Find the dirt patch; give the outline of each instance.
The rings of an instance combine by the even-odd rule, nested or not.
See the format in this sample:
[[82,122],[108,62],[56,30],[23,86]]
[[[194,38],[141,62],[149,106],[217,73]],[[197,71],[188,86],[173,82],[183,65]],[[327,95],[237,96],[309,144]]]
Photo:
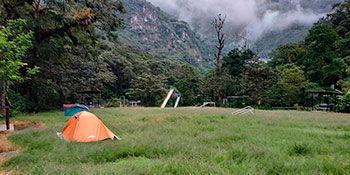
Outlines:
[[26,130],[31,129],[33,129],[42,128],[46,126],[42,123],[28,123],[17,121],[13,121],[15,122],[11,122],[14,124],[15,130],[16,131]]
[[10,132],[4,131],[2,132],[0,132],[0,153],[12,151],[16,150],[16,148],[12,145],[11,145],[7,139],[7,138],[10,134]]
[[[10,143],[7,139],[8,136],[14,132],[8,131],[1,131],[0,134],[0,153],[7,152],[9,152],[17,150],[19,148],[17,148]],[[12,122],[13,125],[14,123],[15,131],[18,131],[30,129],[40,128],[44,127],[44,124],[40,123],[28,123],[16,121]]]
[[[1,131],[0,134],[0,166],[7,160],[11,157],[15,155],[19,152],[19,147],[15,146],[8,141],[8,136],[14,132],[12,131]],[[14,124],[15,129],[15,133],[17,131],[21,131],[31,129],[33,129],[42,128],[46,126],[42,123],[27,123],[18,121],[14,121],[10,123],[13,124]],[[1,166],[0,169],[0,175],[4,174],[6,173],[1,170]]]
[[10,143],[7,139],[7,138],[12,132],[7,131],[3,131],[1,132],[0,133],[0,175],[4,174],[6,173],[2,171],[2,169],[1,165],[7,160],[11,157],[18,153],[16,150],[18,150],[18,148]]

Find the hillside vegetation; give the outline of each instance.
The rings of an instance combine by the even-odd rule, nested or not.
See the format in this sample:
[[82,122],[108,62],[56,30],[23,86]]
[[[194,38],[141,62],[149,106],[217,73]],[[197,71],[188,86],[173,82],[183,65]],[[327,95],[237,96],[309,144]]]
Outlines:
[[[19,112],[36,112],[60,108],[62,104],[83,103],[92,102],[92,98],[79,92],[94,89],[101,90],[102,104],[107,105],[117,101],[124,96],[130,100],[140,100],[143,106],[159,106],[170,87],[175,88],[182,95],[181,106],[192,106],[201,104],[205,101],[214,101],[218,106],[233,107],[253,106],[268,109],[275,107],[291,107],[308,110],[317,108],[319,103],[330,103],[329,110],[344,112],[350,111],[349,53],[349,8],[350,0],[334,7],[334,12],[323,18],[309,30],[303,41],[279,46],[271,53],[269,62],[264,62],[259,55],[248,47],[237,47],[227,44],[225,48],[229,51],[218,56],[215,60],[216,68],[208,70],[210,63],[206,64],[201,49],[214,54],[210,49],[206,49],[205,42],[199,39],[186,23],[178,21],[146,1],[132,0],[124,3],[117,1],[84,1],[65,3],[46,1],[39,5],[32,1],[25,2],[18,0],[10,2],[4,1],[0,2],[1,18],[0,47],[5,49],[0,50],[1,62],[1,69],[10,69],[10,71],[0,71],[0,78],[7,80],[2,89],[10,101],[12,117]],[[330,90],[340,94],[329,98],[324,96],[317,97],[307,93],[307,90]],[[305,36],[297,31],[304,26],[295,27],[295,33],[292,37],[286,32],[281,32],[283,42]],[[227,96],[236,96],[245,97],[240,100],[231,100],[228,105],[222,103]],[[17,40],[24,35],[15,31],[27,34],[24,40]],[[261,43],[260,48],[271,46],[267,43]],[[272,37],[265,39],[276,42]],[[102,12],[101,8],[107,11]]]

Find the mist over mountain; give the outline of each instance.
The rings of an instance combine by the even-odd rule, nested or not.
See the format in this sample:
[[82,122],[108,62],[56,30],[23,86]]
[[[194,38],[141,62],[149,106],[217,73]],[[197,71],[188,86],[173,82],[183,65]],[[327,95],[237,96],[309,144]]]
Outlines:
[[[266,38],[271,40],[270,36],[276,37],[277,42],[267,43],[272,47],[289,42],[295,42],[303,39],[309,27],[321,17],[332,11],[333,5],[341,2],[344,0],[233,0],[148,0],[152,3],[168,13],[175,16],[180,20],[182,20],[190,24],[191,28],[203,37],[207,37],[214,32],[211,26],[211,22],[216,15],[220,13],[227,16],[226,21],[225,31],[231,41],[230,45],[237,46],[241,44],[243,38],[248,41],[253,48],[258,52],[264,52],[261,54],[266,56],[271,49],[270,47],[266,50],[261,50],[262,46],[257,46],[256,43],[263,43]],[[284,37],[291,37],[293,34],[297,35],[292,39],[285,39],[274,36],[282,33]]]
[[227,17],[226,31],[231,34],[246,35],[249,40],[255,41],[261,38],[266,33],[273,31],[281,31],[295,24],[310,25],[317,21],[321,17],[331,11],[333,5],[343,1],[341,0],[234,0],[236,1],[228,0],[148,0],[165,11],[189,23],[194,29],[200,33],[207,33],[212,30],[208,28],[214,16],[220,13],[226,15]]

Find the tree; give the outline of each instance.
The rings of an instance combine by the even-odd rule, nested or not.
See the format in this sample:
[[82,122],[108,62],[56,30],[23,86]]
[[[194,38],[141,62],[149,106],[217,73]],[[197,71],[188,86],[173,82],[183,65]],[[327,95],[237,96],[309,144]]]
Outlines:
[[224,47],[225,41],[224,35],[222,32],[225,22],[225,17],[224,17],[220,14],[216,17],[215,17],[212,23],[213,26],[217,35],[218,44],[216,47],[217,50],[214,53],[215,58],[214,62],[215,68],[215,72],[214,76],[208,77],[210,82],[210,87],[214,88],[212,90],[214,94],[212,99],[220,104],[221,104],[223,92],[222,91],[224,84],[224,80],[225,82],[223,75],[222,64],[221,62],[222,58],[221,54]]
[[195,105],[195,104],[200,102],[199,98],[198,98],[201,93],[200,89],[201,81],[201,76],[199,70],[191,66],[187,65],[182,65],[180,68],[179,73],[180,71],[180,77],[179,75],[178,80],[175,85],[176,87],[182,95],[182,98],[185,106]]
[[219,76],[220,76],[222,72],[221,63],[221,57],[222,51],[224,47],[225,41],[224,35],[222,32],[223,26],[224,28],[225,18],[227,17],[222,17],[222,15],[220,14],[216,17],[215,17],[212,23],[213,27],[214,26],[217,36],[218,44],[216,47],[217,51],[216,50],[214,54],[215,58],[214,65],[215,65],[218,77]]
[[288,43],[290,44],[281,45],[271,52],[269,56],[270,57],[270,61],[268,63],[270,66],[275,67],[280,66],[285,64],[289,64],[296,63],[300,62],[300,58],[301,60],[305,54],[306,50],[304,46],[300,43]]
[[336,45],[339,38],[334,28],[328,24],[317,24],[311,28],[305,40],[305,44],[307,51],[303,59],[298,62],[298,65],[301,66],[306,74],[306,76],[310,81],[315,82],[323,86],[329,86],[336,83],[342,77],[345,70],[345,63],[337,58]]
[[[29,30],[33,31],[33,46],[23,60],[31,65],[36,64],[41,68],[39,73],[34,76],[33,81],[28,81],[22,84],[16,84],[16,92],[19,92],[33,103],[35,108],[40,103],[51,105],[55,104],[55,106],[76,99],[69,100],[76,89],[77,84],[76,80],[90,86],[99,86],[110,79],[105,77],[109,72],[104,61],[98,60],[100,54],[109,49],[101,39],[112,40],[116,38],[115,32],[119,27],[123,25],[123,20],[119,17],[120,13],[124,13],[123,3],[119,1],[101,0],[97,1],[91,0],[2,0],[0,3],[0,23],[9,19],[22,18],[27,20]],[[43,94],[43,92],[48,92],[39,99],[36,94]],[[90,74],[84,75],[85,70]],[[97,80],[101,81],[96,84]],[[112,80],[115,77],[111,76]]]
[[304,77],[302,69],[294,64],[288,64],[284,65],[279,67],[279,68],[281,72],[279,82],[278,80],[277,84],[282,90],[285,102],[286,105],[291,106],[300,102],[300,98],[305,98],[300,96],[302,93],[303,87],[307,85],[308,82],[307,82],[305,77]]
[[157,102],[162,99],[164,94],[166,94],[166,81],[164,77],[151,75],[146,73],[142,73],[142,74],[138,76],[134,79],[131,82],[131,87],[128,94],[130,94],[133,98],[140,99],[144,105],[148,106],[152,106],[157,105]]
[[115,77],[116,75],[116,79],[114,82],[110,82],[110,84],[105,84],[108,86],[112,88],[117,96],[124,96],[126,92],[126,89],[130,87],[130,83],[132,79],[136,76],[133,70],[133,66],[131,62],[125,57],[115,50],[111,51],[107,51],[103,53],[99,56],[100,58],[105,60],[111,70]]
[[34,75],[40,69],[37,67],[27,68],[26,72],[24,76],[21,75],[20,70],[25,66],[22,60],[25,55],[30,47],[32,47],[32,39],[33,33],[30,31],[25,31],[26,23],[25,19],[18,19],[16,20],[9,20],[6,27],[4,26],[0,26],[0,84],[1,106],[6,106],[7,96],[8,98],[8,89],[11,83],[17,81],[22,82],[30,77],[27,76]]
[[245,70],[242,75],[241,86],[241,94],[246,95],[249,102],[249,103],[254,104],[258,104],[263,101],[264,94],[266,90],[267,90],[275,84],[277,83],[278,79],[278,71],[270,67],[265,63],[261,61],[257,58],[254,59],[249,61],[245,66]]
[[240,77],[242,72],[244,71],[244,66],[248,60],[251,60],[256,55],[252,50],[248,49],[241,49],[235,48],[229,52],[227,56],[224,56],[223,61],[223,68],[228,71],[228,73],[232,76]]

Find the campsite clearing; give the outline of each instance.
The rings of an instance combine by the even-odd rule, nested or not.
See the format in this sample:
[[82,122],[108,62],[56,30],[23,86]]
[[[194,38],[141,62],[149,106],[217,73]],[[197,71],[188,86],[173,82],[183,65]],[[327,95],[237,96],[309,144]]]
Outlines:
[[123,139],[119,140],[108,140],[100,142],[86,143],[70,143],[60,140],[56,135],[56,131],[61,131],[69,118],[65,117],[63,112],[52,112],[40,113],[34,116],[17,116],[11,121],[36,122],[43,122],[46,127],[39,129],[33,129],[18,131],[10,136],[9,140],[21,148],[21,152],[17,154],[2,164],[1,169],[16,174],[294,174],[350,174],[350,115],[344,114],[313,112],[281,111],[256,111],[256,115],[236,116],[231,115],[232,109],[211,108],[207,109],[182,108],[174,109],[142,108],[112,108],[110,109],[93,109],[92,112],[97,115],[110,130]]

